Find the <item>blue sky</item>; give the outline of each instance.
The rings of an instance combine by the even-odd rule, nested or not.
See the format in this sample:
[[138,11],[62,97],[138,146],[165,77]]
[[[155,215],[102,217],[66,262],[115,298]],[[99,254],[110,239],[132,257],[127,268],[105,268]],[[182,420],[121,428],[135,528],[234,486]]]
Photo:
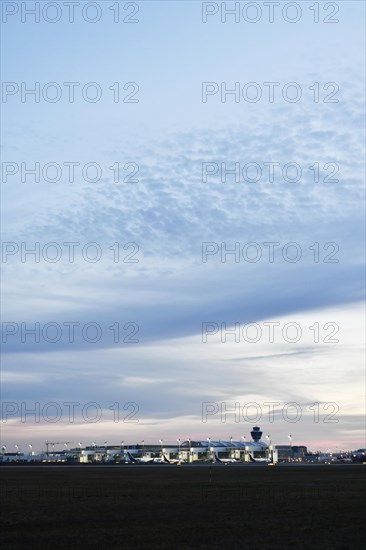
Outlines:
[[[252,423],[212,418],[206,425],[201,418],[202,402],[249,403],[299,403],[305,412],[295,427],[280,415],[272,425],[264,413],[258,423],[279,443],[284,443],[289,433],[312,448],[363,446],[364,374],[363,368],[364,160],[364,3],[339,1],[339,24],[314,24],[308,2],[298,2],[304,12],[298,24],[289,24],[279,16],[274,23],[221,22],[217,16],[202,24],[200,2],[139,2],[138,24],[113,24],[108,8],[113,2],[103,1],[101,21],[90,25],[77,16],[74,23],[21,22],[18,14],[2,24],[2,81],[28,84],[56,82],[63,88],[63,82],[97,82],[104,92],[99,103],[87,103],[77,91],[75,103],[69,103],[64,94],[58,103],[21,101],[18,93],[2,104],[3,163],[28,164],[58,162],[99,163],[103,175],[96,184],[84,180],[78,168],[75,182],[68,181],[66,168],[58,182],[21,180],[19,172],[2,182],[3,240],[16,243],[59,243],[64,253],[59,263],[20,261],[20,254],[10,256],[3,266],[3,322],[28,323],[98,322],[104,333],[94,345],[77,335],[74,342],[21,341],[20,332],[3,343],[3,399],[13,403],[98,402],[105,413],[101,422],[89,424],[79,415],[75,422],[22,422],[15,416],[3,425],[3,439],[11,445],[20,441],[41,444],[46,438],[109,441],[196,437],[240,437],[250,431]],[[304,334],[298,343],[285,342],[279,337],[271,344],[263,337],[258,343],[220,341],[219,334],[202,343],[201,328],[204,321],[229,325],[253,322],[299,323]],[[264,242],[298,243],[303,257],[293,264],[278,254],[273,262],[220,261],[219,254],[202,263],[202,242],[226,243],[229,250],[237,243]],[[202,82],[226,82],[228,88],[254,81],[265,91],[264,82],[299,83],[304,94],[298,103],[285,102],[279,92],[274,102],[220,101],[219,93],[201,102]],[[202,163],[256,163],[262,167],[269,161],[283,165],[295,161],[302,169],[301,181],[290,184],[277,175],[273,184],[264,176],[254,184],[229,178],[223,184],[218,176],[202,181]],[[138,82],[138,103],[114,103],[109,88],[114,83]],[[110,327],[114,322],[139,324],[138,343],[114,343]],[[338,103],[314,103],[310,87],[316,81],[322,86],[330,81],[339,85]],[[339,325],[339,343],[315,343],[309,326],[331,322]],[[109,405],[137,402],[139,423],[113,422]],[[314,402],[338,404],[337,423],[315,423],[310,407]],[[110,167],[116,162],[138,164],[138,182],[114,182]],[[115,243],[138,243],[137,263],[114,262],[111,247]],[[309,165],[336,163],[339,182],[315,181]],[[88,263],[79,252],[83,243],[96,242],[104,254],[98,263]],[[332,242],[338,246],[337,263],[324,263],[323,244]],[[80,242],[73,264],[66,258],[64,242]],[[321,260],[316,263],[309,247],[320,242]]]

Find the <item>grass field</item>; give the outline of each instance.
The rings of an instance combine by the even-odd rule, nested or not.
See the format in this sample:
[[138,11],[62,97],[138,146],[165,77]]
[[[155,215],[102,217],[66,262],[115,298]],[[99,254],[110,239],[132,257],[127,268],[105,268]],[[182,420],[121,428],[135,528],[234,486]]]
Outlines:
[[159,549],[266,549],[307,548],[356,550],[365,546],[365,466],[311,466],[241,467],[221,466],[215,467],[168,466],[164,467],[134,466],[108,466],[86,467],[1,467],[1,549],[29,548],[42,549],[88,548]]

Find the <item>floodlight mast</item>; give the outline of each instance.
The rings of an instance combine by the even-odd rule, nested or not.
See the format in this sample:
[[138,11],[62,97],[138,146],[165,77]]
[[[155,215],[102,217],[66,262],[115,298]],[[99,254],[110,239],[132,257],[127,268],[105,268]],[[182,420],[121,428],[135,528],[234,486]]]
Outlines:
[[207,458],[210,459],[211,453],[211,437],[207,437],[208,445],[208,447]]

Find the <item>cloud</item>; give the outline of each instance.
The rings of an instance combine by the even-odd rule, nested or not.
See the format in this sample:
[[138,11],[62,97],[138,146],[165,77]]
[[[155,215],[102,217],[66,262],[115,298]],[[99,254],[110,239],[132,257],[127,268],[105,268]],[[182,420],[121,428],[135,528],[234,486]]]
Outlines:
[[[360,347],[362,322],[359,308],[364,286],[363,259],[363,174],[360,163],[364,152],[360,142],[363,107],[354,83],[339,104],[271,106],[270,110],[259,107],[242,111],[236,122],[227,121],[169,134],[163,139],[152,141],[134,138],[129,145],[129,156],[139,164],[138,183],[115,183],[106,168],[114,163],[120,145],[112,140],[98,158],[106,174],[97,184],[60,182],[56,185],[14,183],[4,187],[9,209],[5,222],[4,241],[24,242],[31,249],[35,242],[81,242],[73,264],[65,257],[58,263],[19,261],[19,255],[4,263],[4,321],[20,324],[17,335],[9,337],[4,346],[5,399],[25,402],[53,400],[99,403],[107,415],[112,403],[138,402],[141,421],[135,432],[144,436],[181,429],[199,435],[211,430],[222,436],[229,428],[219,421],[204,426],[201,417],[202,401],[225,402],[230,406],[237,401],[296,401],[300,404],[338,402],[346,412],[342,418],[353,419],[358,430],[361,384]],[[288,342],[272,345],[201,344],[202,322],[234,324],[266,321],[298,321],[303,327],[318,323],[337,322],[347,333],[347,339],[337,346],[316,345],[308,339],[293,347]],[[225,184],[219,175],[202,182],[202,163],[209,162],[230,167],[256,161],[265,174],[265,162],[296,163],[302,168],[302,179],[295,184],[284,180],[280,170],[272,184],[264,174],[260,182],[237,182],[229,175]],[[64,337],[52,344],[44,339],[34,344],[31,336],[21,343],[21,322],[31,325],[36,322],[79,322],[78,334],[72,343]],[[225,243],[227,249],[250,242],[258,243],[264,255],[255,263],[230,256],[222,263],[220,251],[202,263],[202,242]],[[304,439],[351,437],[338,426],[315,425],[309,410],[300,431]],[[111,324],[137,322],[139,344],[114,343]],[[137,264],[114,263],[112,244],[135,242],[140,247]],[[96,241],[104,251],[100,263],[87,263],[79,253],[84,243]],[[108,440],[131,426],[114,425],[108,415],[95,429]],[[90,321],[101,325],[102,338],[93,344],[80,337],[80,328]],[[281,250],[287,242],[297,242],[303,255],[297,264],[284,260]],[[280,242],[274,263],[269,262],[265,242]],[[328,163],[339,165],[338,182],[328,182],[332,170],[323,168]],[[61,423],[51,428],[66,433],[77,428]],[[314,165],[318,161],[321,181],[314,183]],[[279,437],[288,430],[283,423],[273,428]],[[319,243],[320,261],[314,261],[314,243]],[[92,427],[80,421],[77,430],[92,431]],[[338,264],[324,261],[334,251]],[[25,425],[16,432],[25,435]],[[230,425],[230,429],[241,430],[240,426]]]
[[[264,428],[283,442],[289,429],[300,434],[303,442],[309,439],[317,441],[325,431],[332,438],[335,429],[345,430],[352,418],[356,419],[352,429],[357,431],[362,414],[363,356],[361,344],[364,332],[363,306],[357,305],[315,310],[267,319],[261,322],[263,337],[256,343],[229,340],[223,344],[218,333],[203,344],[199,333],[193,336],[156,341],[134,348],[81,351],[66,350],[43,353],[10,354],[4,367],[6,383],[8,371],[10,375],[9,382],[4,384],[4,401],[25,402],[28,409],[32,409],[36,398],[42,406],[50,402],[58,402],[63,412],[62,420],[51,428],[66,435],[76,429],[65,420],[67,408],[63,403],[73,401],[79,404],[76,408],[76,421],[80,431],[89,424],[81,414],[84,406],[91,402],[96,402],[104,413],[95,428],[109,440],[116,439],[123,430],[149,438],[146,426],[156,425],[155,433],[173,433],[173,418],[177,435],[184,429],[201,437],[214,432],[222,437],[228,430],[234,433],[248,431],[255,418],[255,409],[249,403],[258,403],[261,414],[258,420]],[[301,340],[291,344],[283,338],[283,326],[296,322],[301,328]],[[135,403],[137,407],[135,432],[123,419],[131,410],[123,408],[129,403]],[[274,344],[269,342],[264,323],[269,321],[280,323]],[[335,336],[339,343],[323,342],[335,328],[324,328],[327,322],[335,319],[339,322],[339,330]],[[204,422],[202,415],[205,403],[216,403],[219,409]],[[294,414],[294,406],[288,403],[296,403],[301,413],[300,419],[294,424],[284,418],[284,409],[290,420]],[[31,417],[23,426],[19,423],[19,433],[36,429]],[[115,403],[119,404],[121,422],[113,423]],[[314,322],[319,322],[320,342],[314,343]],[[268,402],[274,403],[274,417],[272,422],[269,416]],[[237,402],[240,408],[239,420],[232,414]],[[40,383],[36,390],[29,373]],[[5,435],[13,424],[4,425]],[[350,432],[342,441],[350,441]],[[222,402],[227,415],[222,416]],[[16,367],[17,379],[11,376]]]

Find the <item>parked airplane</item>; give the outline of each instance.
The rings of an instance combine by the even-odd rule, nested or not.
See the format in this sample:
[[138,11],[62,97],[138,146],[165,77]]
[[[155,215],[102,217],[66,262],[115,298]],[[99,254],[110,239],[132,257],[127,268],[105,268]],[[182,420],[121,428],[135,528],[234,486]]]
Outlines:
[[217,454],[217,453],[214,454],[215,462],[217,463],[228,464],[235,463],[239,462],[235,459],[233,458],[219,458]]
[[150,464],[155,462],[155,460],[154,458],[150,458],[144,457],[140,458],[134,457],[127,451],[127,456],[130,462],[136,464]]
[[253,457],[249,452],[249,456],[250,462],[255,463],[264,463],[269,464],[267,463],[272,463],[272,460],[267,458],[253,458]]
[[182,462],[182,460],[178,459],[169,459],[165,456],[167,455],[163,455],[163,459],[164,463],[171,464],[181,464]]

